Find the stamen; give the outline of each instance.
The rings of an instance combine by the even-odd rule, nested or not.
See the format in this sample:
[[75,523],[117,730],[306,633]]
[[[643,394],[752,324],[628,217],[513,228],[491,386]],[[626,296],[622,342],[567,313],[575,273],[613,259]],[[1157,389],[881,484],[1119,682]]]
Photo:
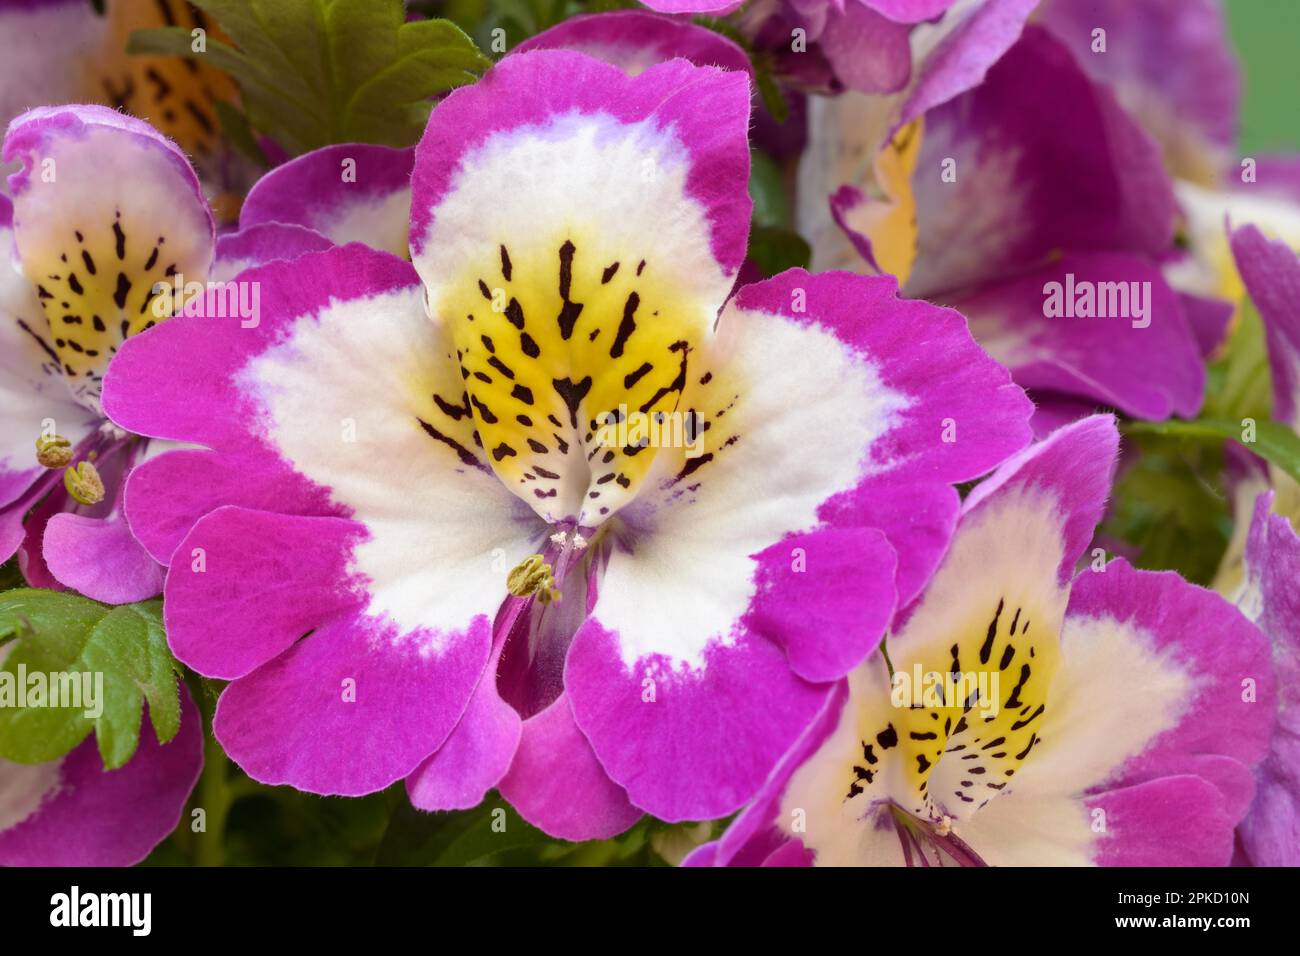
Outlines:
[[71,444],[66,438],[57,435],[43,435],[36,440],[36,457],[39,464],[48,469],[62,468],[68,465],[74,455]]
[[535,596],[544,606],[560,599],[561,593],[556,589],[552,566],[545,562],[541,554],[532,554],[509,572],[507,583],[509,593],[517,597]]
[[105,488],[96,468],[90,461],[83,460],[77,466],[67,468],[64,474],[64,482],[66,490],[78,502],[85,505],[95,505],[105,498]]

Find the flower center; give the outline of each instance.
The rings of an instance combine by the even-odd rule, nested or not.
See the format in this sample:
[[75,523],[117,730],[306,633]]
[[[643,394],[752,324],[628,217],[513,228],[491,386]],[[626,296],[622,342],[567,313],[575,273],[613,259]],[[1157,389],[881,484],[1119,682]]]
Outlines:
[[606,249],[596,235],[565,228],[546,240],[508,245],[500,242],[459,285],[429,303],[430,314],[449,325],[465,390],[463,395],[436,397],[459,418],[471,415],[491,467],[506,484],[548,522],[594,528],[633,498],[652,466],[666,426],[671,433],[692,356],[713,321],[646,258],[633,251]]

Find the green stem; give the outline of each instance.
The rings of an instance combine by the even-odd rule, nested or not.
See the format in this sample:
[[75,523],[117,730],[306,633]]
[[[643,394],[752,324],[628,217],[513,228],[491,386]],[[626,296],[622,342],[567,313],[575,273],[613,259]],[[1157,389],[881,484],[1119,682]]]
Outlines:
[[216,687],[197,675],[189,674],[189,681],[193,696],[201,712],[205,732],[204,755],[204,767],[197,786],[192,808],[204,810],[204,830],[195,834],[193,858],[196,866],[219,867],[225,863],[225,829],[229,811],[237,796],[230,777],[231,763],[211,730],[218,692]]
[[205,867],[219,867],[224,865],[224,838],[226,821],[234,796],[228,781],[229,761],[220,745],[213,736],[207,736],[205,743],[205,764],[199,783],[199,806],[206,812],[205,829],[197,835],[196,864]]

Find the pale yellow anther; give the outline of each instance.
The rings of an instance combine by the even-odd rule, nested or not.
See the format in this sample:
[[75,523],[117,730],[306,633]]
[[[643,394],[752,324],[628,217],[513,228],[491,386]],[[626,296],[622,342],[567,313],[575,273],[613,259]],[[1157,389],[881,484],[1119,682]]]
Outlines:
[[36,457],[39,464],[46,468],[55,469],[67,466],[73,457],[73,450],[69,441],[65,437],[57,435],[43,435],[36,440]]
[[553,570],[540,554],[532,554],[508,573],[507,585],[509,593],[517,597],[535,596],[540,603],[549,604],[559,599],[562,595],[555,588]]
[[96,468],[91,462],[82,460],[77,466],[67,468],[64,474],[64,482],[66,490],[78,502],[85,505],[95,505],[105,498],[105,488]]

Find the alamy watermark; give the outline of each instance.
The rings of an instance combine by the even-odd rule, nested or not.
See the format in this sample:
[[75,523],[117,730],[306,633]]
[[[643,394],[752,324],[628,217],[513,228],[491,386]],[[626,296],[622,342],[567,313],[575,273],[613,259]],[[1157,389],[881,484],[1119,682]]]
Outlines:
[[176,315],[194,316],[203,315],[212,318],[239,318],[242,328],[256,328],[260,322],[260,282],[235,280],[228,281],[186,282],[182,272],[153,284],[152,313],[160,320]]
[[14,672],[0,671],[0,708],[59,708],[80,709],[87,719],[97,719],[104,713],[103,672],[56,672],[28,671],[25,664],[20,663]]
[[1096,282],[1089,280],[1076,280],[1074,273],[1066,273],[1065,282],[1051,281],[1043,285],[1044,302],[1043,315],[1047,318],[1119,318],[1130,319],[1133,328],[1147,328],[1151,322],[1151,281],[1128,281]]
[[81,891],[79,886],[73,885],[68,893],[56,893],[51,898],[50,925],[57,928],[96,927],[115,927],[130,928],[135,937],[149,936],[151,932],[152,894],[147,892],[98,893]]
[[683,448],[687,458],[697,458],[703,453],[705,428],[702,416],[694,411],[653,412],[629,411],[626,405],[621,404],[617,410],[606,413],[603,423],[598,425],[596,440],[600,447],[617,449],[664,448]]
[[978,710],[980,716],[986,718],[996,717],[1000,709],[1000,674],[996,671],[955,672],[924,671],[920,663],[916,663],[911,671],[897,670],[891,675],[890,703],[897,708],[956,708]]

